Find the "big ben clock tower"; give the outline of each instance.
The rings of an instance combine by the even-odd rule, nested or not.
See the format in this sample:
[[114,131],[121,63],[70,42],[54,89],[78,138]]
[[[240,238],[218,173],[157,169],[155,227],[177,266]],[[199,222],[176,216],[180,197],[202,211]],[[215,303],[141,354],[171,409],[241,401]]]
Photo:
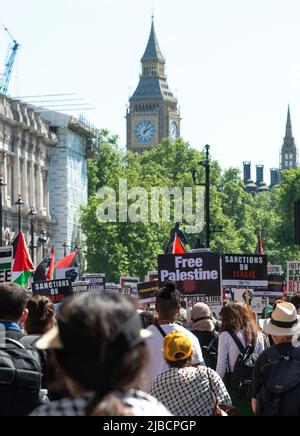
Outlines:
[[165,70],[165,60],[159,47],[155,31],[154,22],[153,17],[150,35],[146,50],[141,60],[142,66],[142,71],[139,84],[136,90],[130,99],[127,114],[127,149],[136,152],[141,152],[149,150],[160,144],[163,138],[169,138],[174,141],[180,136],[180,114],[177,100],[173,95],[168,85]]

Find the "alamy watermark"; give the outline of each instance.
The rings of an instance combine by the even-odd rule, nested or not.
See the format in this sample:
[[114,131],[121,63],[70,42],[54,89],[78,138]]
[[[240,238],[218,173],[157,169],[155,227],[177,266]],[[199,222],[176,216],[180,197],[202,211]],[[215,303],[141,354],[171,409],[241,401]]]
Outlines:
[[203,230],[205,222],[204,205],[205,189],[201,186],[180,188],[176,187],[171,188],[165,187],[152,187],[149,193],[145,188],[135,187],[129,190],[127,180],[120,178],[118,194],[114,189],[107,187],[100,188],[97,193],[97,197],[101,202],[97,209],[97,218],[99,222],[110,223],[124,223],[128,222],[137,223],[141,222],[146,223],[170,223],[178,222],[186,224],[185,232],[193,234],[199,233]]

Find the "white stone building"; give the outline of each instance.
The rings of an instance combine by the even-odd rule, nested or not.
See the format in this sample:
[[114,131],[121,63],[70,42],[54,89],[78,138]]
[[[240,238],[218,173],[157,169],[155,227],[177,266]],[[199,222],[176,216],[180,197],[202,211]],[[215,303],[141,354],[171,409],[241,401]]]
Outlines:
[[64,253],[63,245],[65,241],[71,249],[82,242],[82,237],[79,224],[79,209],[81,205],[86,205],[88,200],[87,159],[93,156],[97,131],[85,122],[63,114],[54,112],[44,112],[40,114],[34,107],[0,94],[0,175],[6,184],[2,189],[3,199],[3,237],[4,245],[11,244],[18,231],[18,223],[19,207],[15,205],[20,195],[25,204],[21,207],[22,229],[27,237],[28,245],[31,245],[29,212],[33,208],[36,212],[34,219],[34,241],[36,262],[42,258],[42,247],[38,247],[38,239],[44,228],[48,237],[44,250],[49,251],[53,243],[56,253],[56,259],[62,258]]

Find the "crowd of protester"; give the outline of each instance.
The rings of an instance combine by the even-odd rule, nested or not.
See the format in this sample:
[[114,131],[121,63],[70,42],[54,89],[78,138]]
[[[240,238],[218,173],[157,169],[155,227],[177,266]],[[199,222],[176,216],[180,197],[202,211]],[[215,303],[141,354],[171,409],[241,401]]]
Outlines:
[[57,309],[47,297],[38,296],[28,299],[26,292],[16,284],[6,283],[0,285],[0,416],[227,416],[300,416],[300,296],[296,295],[288,302],[281,299],[265,310],[260,321],[250,308],[241,302],[227,301],[221,310],[219,320],[215,320],[207,304],[198,303],[188,312],[174,283],[168,282],[157,294],[155,306],[139,312],[135,302],[120,294],[86,294],[65,300]]

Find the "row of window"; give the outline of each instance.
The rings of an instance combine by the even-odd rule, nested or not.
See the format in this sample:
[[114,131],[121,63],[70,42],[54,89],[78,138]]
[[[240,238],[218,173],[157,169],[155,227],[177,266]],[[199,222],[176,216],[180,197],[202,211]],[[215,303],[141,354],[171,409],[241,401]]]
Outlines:
[[134,110],[138,112],[153,111],[158,110],[159,108],[159,104],[135,104],[134,106]]
[[291,161],[285,161],[285,168],[293,168],[294,166],[294,161],[293,160]]
[[157,68],[155,67],[144,67],[143,70],[143,75],[146,76],[156,76],[157,74]]

